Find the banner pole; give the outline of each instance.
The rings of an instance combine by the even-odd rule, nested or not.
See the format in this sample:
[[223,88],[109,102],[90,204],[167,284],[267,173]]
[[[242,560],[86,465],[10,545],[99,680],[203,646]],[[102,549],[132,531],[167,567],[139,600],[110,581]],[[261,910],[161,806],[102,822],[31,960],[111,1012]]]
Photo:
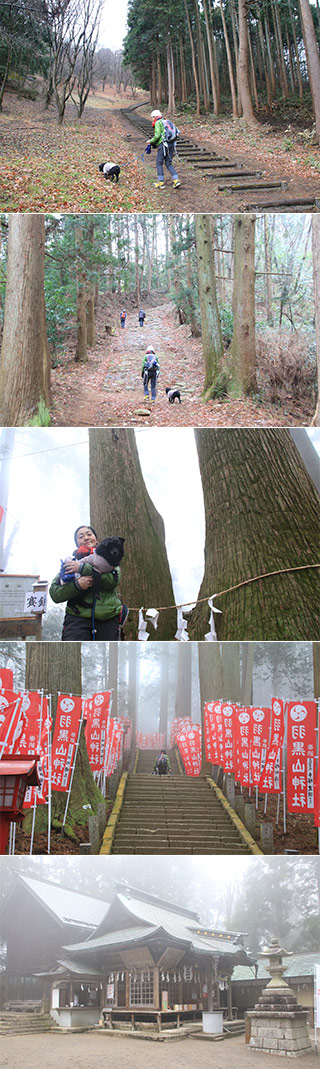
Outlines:
[[30,850],[29,852],[31,856],[33,851],[34,832],[35,826],[36,806],[36,800],[33,807],[32,827],[31,832]]
[[[30,846],[30,850],[29,852],[32,856],[33,848],[34,834],[37,803],[37,796],[36,794],[37,788],[35,788],[34,797],[32,824]],[[41,736],[42,729],[43,707],[43,689],[37,692],[41,695],[40,702],[40,711],[39,724],[38,743],[37,750],[40,756]]]
[[74,758],[73,766],[71,771],[69,788],[68,791],[65,811],[61,831],[62,835],[65,824],[67,812],[69,804],[72,786],[75,768],[78,749],[79,747],[80,737],[83,720],[84,701],[82,697],[81,714],[79,724],[78,734],[75,747]]
[[283,748],[283,831],[286,835],[286,784],[287,762],[287,734],[288,712],[288,703],[286,703],[284,711],[285,729],[284,733]]
[[102,793],[104,798],[106,798],[106,770],[107,748],[108,738],[109,724],[111,720],[112,707],[113,697],[113,687],[110,693],[110,698],[108,714],[107,729],[106,735],[105,750],[103,768],[101,771],[102,775]]
[[52,800],[52,731],[50,726],[51,722],[52,706],[52,696],[51,693],[48,697],[48,855],[51,851],[51,822]]

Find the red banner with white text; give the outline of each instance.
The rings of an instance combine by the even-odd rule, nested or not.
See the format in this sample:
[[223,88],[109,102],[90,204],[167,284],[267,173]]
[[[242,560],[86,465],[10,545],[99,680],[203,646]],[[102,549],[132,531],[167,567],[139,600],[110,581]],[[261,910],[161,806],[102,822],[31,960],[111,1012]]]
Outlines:
[[215,701],[213,702],[206,702],[204,709],[204,724],[205,744],[206,760],[211,763],[214,764],[220,763],[220,755],[218,751],[217,726],[216,721],[217,713],[221,712],[221,701]]
[[187,717],[183,718],[177,717],[172,720],[170,727],[170,749],[174,746],[176,740],[177,734],[189,730],[192,724],[191,717]]
[[6,689],[0,691],[0,751],[4,754],[15,753],[19,739],[23,731],[25,719],[23,705],[23,695]]
[[301,703],[290,701],[287,705],[287,795],[288,811],[292,813],[309,813],[314,811],[314,800],[316,745],[316,719],[317,711],[316,702],[312,701]]
[[192,776],[199,776],[201,769],[201,729],[199,725],[193,725],[191,730],[182,733],[177,736],[176,740],[183,763],[187,775]]
[[138,749],[160,749],[164,747],[165,743],[165,733],[154,732],[145,734],[139,731],[136,731],[136,745]]
[[78,736],[80,717],[81,719],[82,697],[61,694],[58,699],[52,747],[52,790],[59,791],[67,791],[74,760],[75,748]]
[[284,712],[282,699],[272,699],[271,704],[272,715],[271,726],[271,739],[267,750],[264,768],[259,781],[259,789],[264,793],[279,793],[281,789],[282,755],[282,749],[284,737]]
[[86,699],[84,706],[84,717],[86,721],[85,730],[85,735],[90,765],[93,772],[99,772],[103,770],[106,750],[111,700],[111,691],[94,693],[91,699]]
[[115,770],[120,759],[122,742],[124,732],[121,724],[119,721],[111,719],[108,724],[108,728],[105,759],[104,770],[106,776],[110,776]]

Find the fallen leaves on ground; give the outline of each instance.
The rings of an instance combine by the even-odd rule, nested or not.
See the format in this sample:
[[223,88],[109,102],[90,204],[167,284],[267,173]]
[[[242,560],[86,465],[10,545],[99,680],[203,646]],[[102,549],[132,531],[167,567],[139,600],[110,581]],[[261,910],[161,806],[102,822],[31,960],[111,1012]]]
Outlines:
[[[312,413],[300,404],[288,400],[285,406],[275,405],[252,399],[218,400],[203,403],[202,395],[204,377],[201,339],[191,337],[189,325],[178,325],[176,309],[166,298],[152,294],[144,303],[146,318],[144,328],[140,328],[138,322],[138,308],[131,308],[132,296],[121,294],[121,300],[107,295],[100,299],[96,325],[96,346],[88,354],[88,362],[80,364],[74,361],[76,330],[72,329],[60,363],[52,372],[52,419],[55,426],[279,426],[309,424]],[[141,372],[143,357],[149,344],[153,346],[160,362],[160,374],[157,386],[157,398],[154,406],[144,402]],[[181,391],[182,403],[168,404],[165,387],[178,387]],[[119,320],[121,308],[129,307],[125,329],[120,328]],[[113,325],[116,333],[111,337],[106,335],[105,328],[106,323]]]

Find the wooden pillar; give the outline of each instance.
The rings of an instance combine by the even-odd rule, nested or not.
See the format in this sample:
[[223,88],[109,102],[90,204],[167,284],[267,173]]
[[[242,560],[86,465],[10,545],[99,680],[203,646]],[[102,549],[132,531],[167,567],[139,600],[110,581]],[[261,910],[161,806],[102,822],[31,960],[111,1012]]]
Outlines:
[[229,983],[228,990],[228,1014],[229,1020],[232,1020],[232,994],[231,975],[228,979],[228,985]]
[[208,1012],[212,1012],[213,1008],[213,967],[211,963],[209,963],[208,970]]
[[154,971],[154,990],[153,1003],[155,1009],[161,1009],[160,1002],[160,996],[159,973],[159,968],[155,966]]

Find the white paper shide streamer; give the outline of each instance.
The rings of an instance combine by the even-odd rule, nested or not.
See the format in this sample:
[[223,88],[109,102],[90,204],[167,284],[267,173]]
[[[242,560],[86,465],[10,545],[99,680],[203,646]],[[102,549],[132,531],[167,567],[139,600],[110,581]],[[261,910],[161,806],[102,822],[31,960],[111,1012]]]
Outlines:
[[138,641],[147,641],[149,638],[149,634],[147,631],[147,623],[144,619],[143,614],[143,606],[139,610],[138,634]]
[[146,612],[146,618],[148,621],[149,619],[152,624],[155,630],[157,630],[159,617],[159,611],[154,608],[149,608]]
[[214,613],[221,613],[223,612],[213,605],[213,600],[216,595],[214,594],[208,599],[208,603],[210,610],[209,625],[210,629],[205,635],[205,641],[217,641],[217,637],[214,618]]
[[185,641],[183,642],[189,641],[189,636],[187,632],[187,621],[183,617],[182,609],[180,606],[177,610],[177,630],[174,638],[178,641]]

